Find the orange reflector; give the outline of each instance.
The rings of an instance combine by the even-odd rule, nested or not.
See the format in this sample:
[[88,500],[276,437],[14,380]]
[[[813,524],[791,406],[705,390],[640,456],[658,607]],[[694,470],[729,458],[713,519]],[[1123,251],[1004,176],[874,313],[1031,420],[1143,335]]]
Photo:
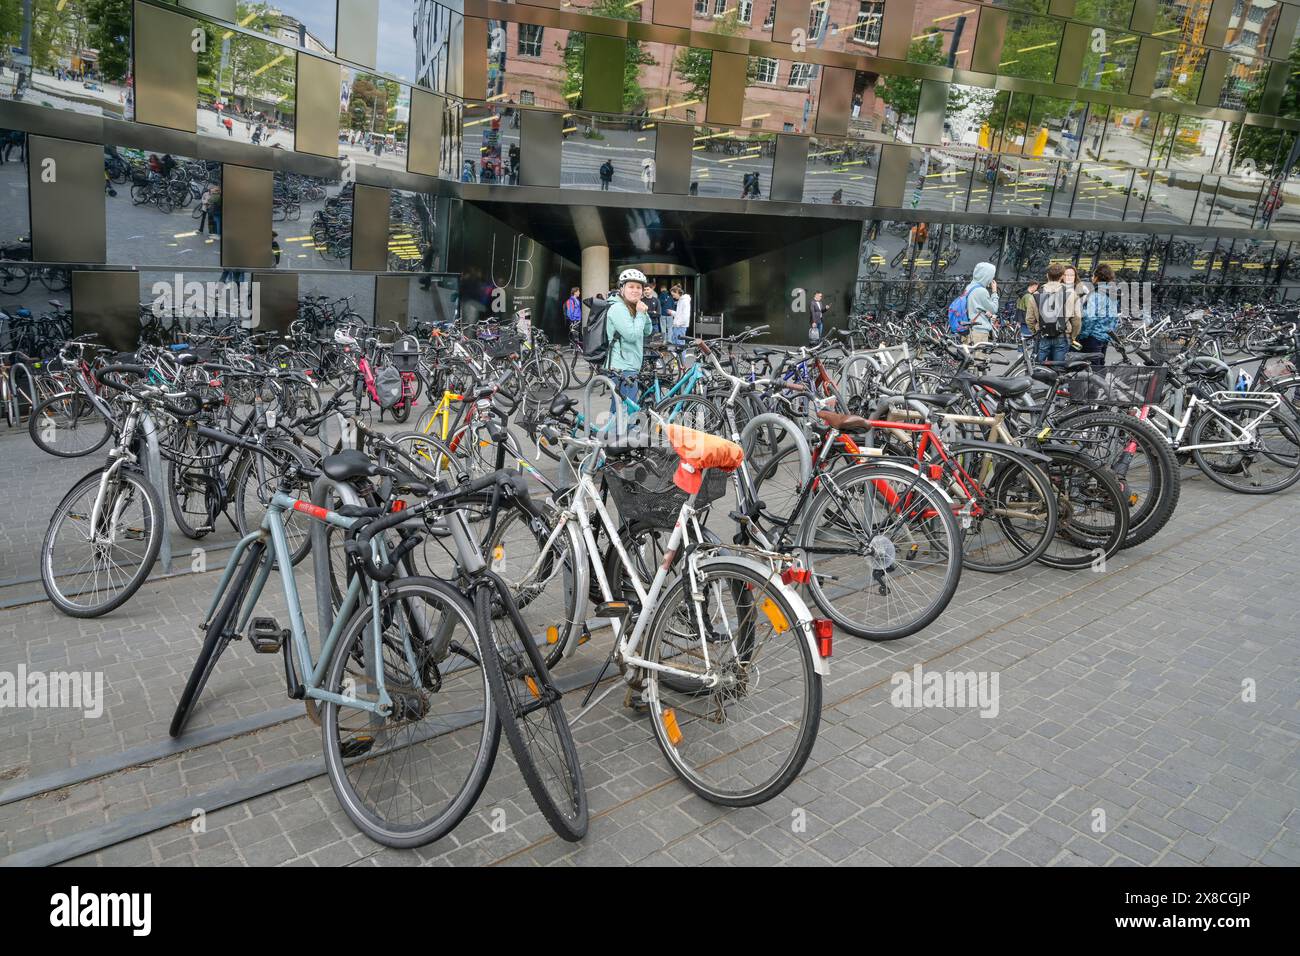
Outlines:
[[558,629],[554,626],[549,626],[546,630],[546,640],[548,644],[556,644],[558,641]]
[[823,658],[831,658],[832,651],[833,622],[829,619],[814,619],[814,631],[817,641],[819,655]]
[[535,680],[531,675],[525,675],[524,680],[534,698],[540,699],[540,692]]
[[662,717],[663,726],[671,745],[675,747],[679,745],[683,736],[677,721],[674,709],[669,708],[664,710]]
[[1136,506],[1138,502],[1139,498],[1138,493],[1131,493],[1129,500],[1130,506]]
[[775,603],[771,598],[765,598],[761,606],[762,610],[778,634],[786,631],[789,627],[789,623],[779,607]]
[[406,506],[404,499],[397,499],[393,501],[391,509],[392,512],[401,512]]

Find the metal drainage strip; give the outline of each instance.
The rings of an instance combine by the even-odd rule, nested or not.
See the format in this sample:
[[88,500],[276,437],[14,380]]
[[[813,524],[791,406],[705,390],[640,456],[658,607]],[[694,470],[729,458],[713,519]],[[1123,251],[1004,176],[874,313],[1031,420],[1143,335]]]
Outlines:
[[[209,813],[321,776],[325,773],[323,757],[313,757],[297,761],[248,779],[217,787],[200,795],[183,797],[141,812],[13,854],[0,861],[0,867],[50,866],[83,856],[190,819],[196,806]],[[602,667],[593,666],[557,682],[562,692],[567,693],[584,686],[595,679]],[[462,717],[459,722],[448,722],[422,736],[415,743],[470,725],[473,721]],[[301,704],[291,708],[301,714]]]

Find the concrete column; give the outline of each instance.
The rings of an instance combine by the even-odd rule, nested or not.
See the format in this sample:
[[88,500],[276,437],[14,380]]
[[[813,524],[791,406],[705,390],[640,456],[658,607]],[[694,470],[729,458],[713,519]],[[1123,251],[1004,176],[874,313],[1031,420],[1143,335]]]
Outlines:
[[[608,291],[610,287],[611,278],[609,266],[609,247],[604,245],[588,245],[581,250],[581,293],[584,300],[590,296]],[[584,304],[584,317],[588,310]]]

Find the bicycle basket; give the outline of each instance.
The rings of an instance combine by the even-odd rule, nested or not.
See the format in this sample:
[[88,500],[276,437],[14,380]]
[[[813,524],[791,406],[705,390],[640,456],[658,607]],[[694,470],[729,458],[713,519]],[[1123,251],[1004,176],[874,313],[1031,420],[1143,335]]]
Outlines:
[[[675,485],[673,478],[678,466],[678,456],[670,449],[656,448],[634,456],[607,459],[603,471],[610,495],[618,509],[620,519],[627,524],[645,523],[657,528],[671,529],[676,522],[682,505],[690,497]],[[711,468],[705,474],[701,489],[696,499],[696,507],[700,508],[722,496],[726,490],[728,477],[726,472]]]
[[1185,350],[1186,344],[1181,339],[1165,335],[1159,335],[1152,338],[1148,352],[1156,363],[1167,363],[1171,361]]
[[1067,379],[1063,386],[1063,391],[1070,402],[1086,404],[1104,404],[1128,406],[1159,404],[1163,397],[1167,369],[1160,367],[1115,365],[1102,368],[1097,374]]
[[401,372],[415,372],[418,368],[421,351],[418,340],[413,336],[406,335],[399,338],[394,344],[391,351],[391,362]]
[[502,334],[496,341],[485,342],[485,349],[490,358],[499,359],[521,352],[522,340],[519,335],[512,333]]

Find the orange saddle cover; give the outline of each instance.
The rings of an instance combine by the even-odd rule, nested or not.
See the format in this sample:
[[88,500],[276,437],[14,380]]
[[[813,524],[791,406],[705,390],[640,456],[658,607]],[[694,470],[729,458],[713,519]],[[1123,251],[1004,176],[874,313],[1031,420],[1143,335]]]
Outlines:
[[664,427],[668,438],[680,460],[674,479],[676,486],[690,495],[698,493],[702,484],[704,471],[709,468],[717,468],[727,472],[734,471],[743,461],[743,451],[739,445],[724,438],[679,425],[671,424]]

